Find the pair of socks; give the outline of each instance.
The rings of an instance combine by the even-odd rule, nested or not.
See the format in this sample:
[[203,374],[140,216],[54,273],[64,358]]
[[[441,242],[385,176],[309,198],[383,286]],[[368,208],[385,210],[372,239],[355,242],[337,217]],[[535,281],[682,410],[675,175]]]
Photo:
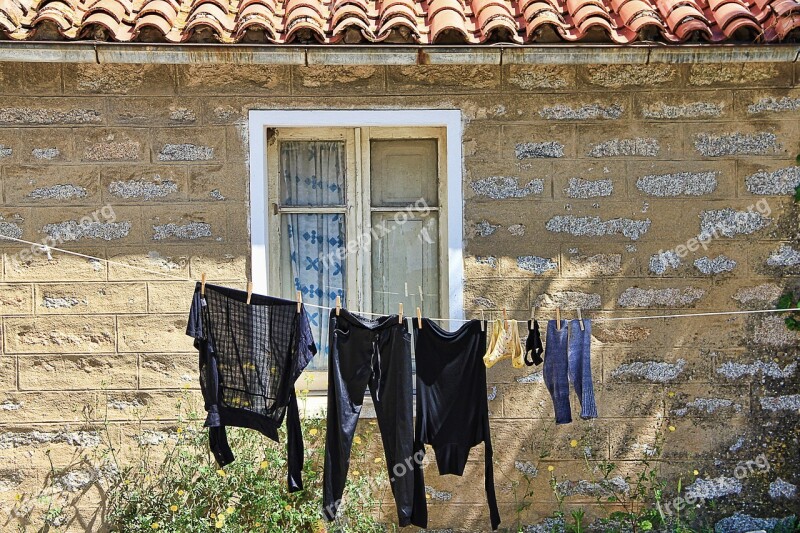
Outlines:
[[542,356],[543,350],[538,321],[534,320],[528,320],[528,329],[529,331],[525,346],[525,357],[524,361],[527,366],[540,365],[543,361]]
[[583,330],[579,320],[561,321],[559,329],[555,320],[548,321],[543,372],[545,382],[554,404],[556,424],[564,424],[572,422],[569,392],[570,381],[581,405],[580,418],[585,419],[598,418],[592,380],[590,350],[591,344],[591,321],[583,320]]

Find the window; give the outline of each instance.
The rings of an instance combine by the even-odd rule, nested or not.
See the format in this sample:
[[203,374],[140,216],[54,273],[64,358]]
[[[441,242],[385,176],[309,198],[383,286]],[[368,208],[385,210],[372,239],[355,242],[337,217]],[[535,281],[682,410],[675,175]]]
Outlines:
[[[295,290],[301,290],[305,303],[333,307],[337,295],[348,309],[384,314],[397,313],[399,302],[410,317],[418,306],[426,316],[463,316],[463,275],[461,205],[460,117],[458,112],[421,112],[422,118],[429,113],[458,115],[457,129],[439,117],[431,124],[404,124],[408,112],[352,112],[255,111],[251,113],[251,225],[253,244],[253,278],[255,291],[294,299]],[[320,352],[309,368],[314,387],[325,388],[324,373],[327,361],[327,311],[307,306]],[[341,124],[367,113],[362,125],[356,120],[345,126],[329,126],[326,118],[342,118],[331,122]],[[453,166],[450,150],[454,137],[457,141],[458,164]]]

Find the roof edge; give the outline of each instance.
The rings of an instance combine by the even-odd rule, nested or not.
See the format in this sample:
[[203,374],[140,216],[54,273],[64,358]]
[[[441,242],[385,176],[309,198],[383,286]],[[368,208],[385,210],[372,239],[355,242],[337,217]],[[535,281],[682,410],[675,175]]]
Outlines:
[[214,44],[163,44],[88,42],[22,42],[0,41],[0,62],[122,63],[147,64],[254,64],[277,65],[379,65],[446,64],[596,64],[798,62],[800,58],[800,44],[769,44],[747,45],[718,44],[680,45],[645,44],[619,45],[590,44],[461,46],[407,45],[321,45],[317,46]]

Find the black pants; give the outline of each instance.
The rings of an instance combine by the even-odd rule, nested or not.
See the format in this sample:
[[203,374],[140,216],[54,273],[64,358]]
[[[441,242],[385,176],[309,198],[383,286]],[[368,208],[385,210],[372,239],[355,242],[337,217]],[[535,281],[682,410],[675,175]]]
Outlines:
[[334,520],[344,490],[353,440],[365,393],[368,386],[373,402],[384,448],[388,473],[397,509],[399,526],[410,525],[414,498],[414,470],[420,467],[413,460],[413,435],[411,337],[406,322],[400,323],[397,314],[370,320],[362,318],[341,309],[338,318],[333,310],[330,315],[329,346],[327,433],[325,447],[325,466],[323,480],[323,513],[327,520]]

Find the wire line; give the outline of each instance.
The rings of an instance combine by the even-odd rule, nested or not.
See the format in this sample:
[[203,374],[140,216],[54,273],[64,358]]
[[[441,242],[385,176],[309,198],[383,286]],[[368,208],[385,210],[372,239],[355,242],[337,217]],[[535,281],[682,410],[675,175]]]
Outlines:
[[[595,318],[586,318],[596,322],[605,322],[656,319],[683,318],[710,316],[737,315],[787,312],[795,309],[766,309],[764,310],[747,310],[712,312],[690,313],[663,315],[655,315],[624,317],[607,317],[599,316]],[[185,277],[177,276],[163,272],[144,268],[124,263],[68,250],[0,234],[0,238],[26,244],[37,247],[45,251],[49,255],[49,251],[55,251],[92,260],[99,261],[122,267],[162,276],[181,281],[198,281]],[[473,319],[438,318],[424,317],[434,321],[467,323]],[[327,310],[332,310],[332,307],[303,302],[304,306]],[[372,316],[385,316],[385,314],[372,313],[360,311],[350,311],[354,314]]]
[[162,272],[148,269],[115,261],[88,255],[39,243],[16,238],[0,234],[0,238],[10,240],[35,246],[45,251],[49,256],[49,251],[56,251],[75,256],[82,257],[87,259],[99,261],[149,273],[160,275],[174,279],[184,281],[192,281],[185,277],[176,276]]

